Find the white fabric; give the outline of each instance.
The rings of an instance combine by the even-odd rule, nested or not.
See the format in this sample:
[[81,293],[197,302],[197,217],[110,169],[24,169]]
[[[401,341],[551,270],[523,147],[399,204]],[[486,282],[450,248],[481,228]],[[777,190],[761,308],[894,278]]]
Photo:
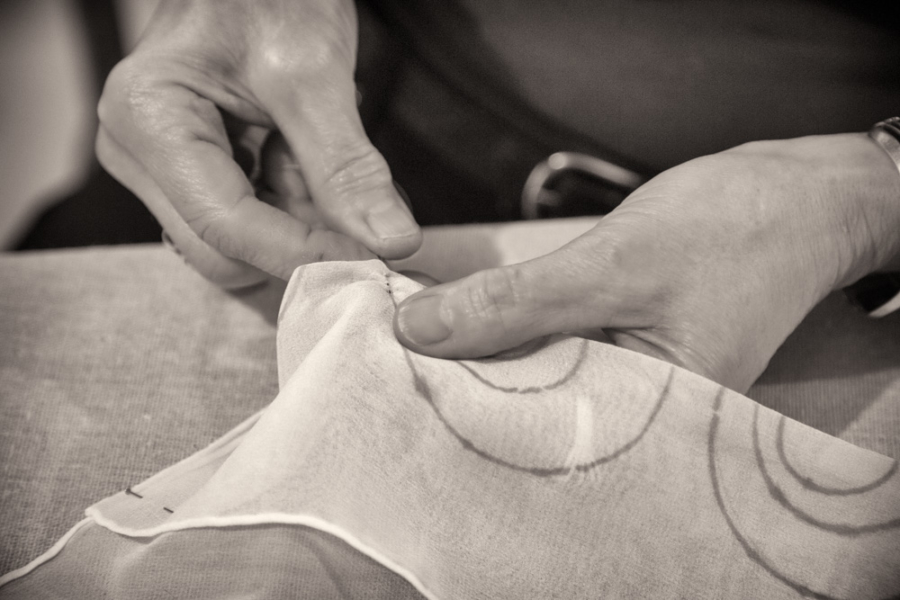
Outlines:
[[[95,524],[82,529],[56,558],[0,589],[0,598],[35,597],[41,589],[106,589],[112,597],[155,597],[146,590],[174,580],[193,597],[225,597],[278,597],[309,569],[289,560],[305,542],[289,537],[310,527],[335,536],[406,580],[381,580],[352,593],[338,590],[333,597],[412,597],[417,593],[434,599],[560,597],[763,598],[884,598],[900,593],[900,482],[895,461],[800,425],[698,376],[626,350],[580,339],[553,337],[490,360],[454,362],[411,355],[394,340],[391,322],[396,303],[420,287],[376,261],[308,266],[297,271],[286,292],[279,321],[278,357],[281,392],[267,409],[207,449],[156,476],[88,509]],[[333,581],[375,581],[365,565],[332,553]],[[227,559],[203,570],[185,559],[209,549],[211,536]],[[277,551],[261,563],[240,550],[260,552],[267,539]],[[328,597],[318,587],[305,597]]]

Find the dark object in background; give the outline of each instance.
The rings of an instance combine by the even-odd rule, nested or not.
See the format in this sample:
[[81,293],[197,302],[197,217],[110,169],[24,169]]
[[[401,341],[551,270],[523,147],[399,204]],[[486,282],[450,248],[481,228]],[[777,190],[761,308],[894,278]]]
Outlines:
[[35,250],[55,248],[159,242],[161,238],[162,228],[153,216],[138,199],[100,167],[96,160],[91,166],[89,177],[83,186],[45,211],[15,250]]
[[[482,81],[464,62],[421,56],[405,38],[393,29],[398,25],[363,3],[358,6],[360,38],[357,79],[363,99],[359,109],[368,134],[391,166],[394,177],[409,194],[417,220],[423,225],[520,220],[519,201],[523,184],[533,166],[558,149],[577,150],[608,157],[612,153],[583,137],[556,125],[527,107],[523,102]],[[142,203],[101,168],[95,158],[85,185],[44,212],[15,249],[21,250],[115,244],[159,242],[162,229]],[[108,73],[123,56],[113,0],[79,0],[79,6],[88,35],[93,66],[95,100],[99,98]],[[580,203],[581,211],[592,212],[591,203]]]
[[[161,226],[138,199],[102,169],[94,156],[85,183],[77,190],[46,210],[14,249],[21,250],[150,242],[160,242]],[[123,56],[114,4],[113,0],[79,0],[77,4],[86,30],[94,78],[92,87],[95,101],[99,98],[104,83],[110,71]]]
[[[368,0],[358,5],[360,37],[357,79],[363,98],[360,110],[368,135],[390,164],[394,177],[410,195],[416,219],[423,225],[519,220],[521,189],[533,166],[559,150],[591,154],[646,176],[698,155],[718,151],[751,140],[864,130],[900,107],[900,8],[858,0],[775,0],[761,4],[718,0],[693,3],[688,7],[649,0],[624,3],[566,0],[552,3],[461,0]],[[86,187],[46,213],[19,247],[28,248],[131,242],[159,241],[158,228],[144,207],[127,191],[107,181],[96,164]],[[97,96],[109,70],[121,58],[112,0],[80,0],[97,70]],[[543,216],[606,212],[622,198],[622,189],[598,194],[604,206],[595,208],[585,182],[576,177],[555,182],[558,192],[575,196]],[[603,44],[589,35],[595,24],[605,25]],[[504,49],[527,59],[516,63]]]

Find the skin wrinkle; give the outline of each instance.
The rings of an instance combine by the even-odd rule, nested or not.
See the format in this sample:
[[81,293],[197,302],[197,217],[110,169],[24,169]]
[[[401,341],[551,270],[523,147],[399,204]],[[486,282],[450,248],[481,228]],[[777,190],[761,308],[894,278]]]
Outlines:
[[467,287],[463,309],[466,320],[474,320],[478,322],[495,323],[499,325],[503,335],[509,334],[512,330],[506,317],[506,310],[516,310],[518,305],[531,306],[529,287],[526,282],[524,295],[522,291],[522,283],[523,278],[521,270],[514,267],[510,269],[493,269],[478,275],[481,285],[472,285]]
[[[494,292],[468,290],[469,311],[487,327],[438,346],[436,352],[477,352],[488,342],[494,351],[570,321],[626,330],[631,319],[667,348],[677,349],[693,322],[698,341],[686,340],[689,352],[704,353],[720,372],[730,372],[743,351],[755,355],[737,370],[751,379],[753,366],[766,363],[774,347],[840,276],[859,276],[883,240],[865,240],[866,235],[890,236],[900,222],[887,223],[886,193],[898,191],[897,175],[882,152],[862,135],[837,135],[752,143],[676,166],[637,191],[603,223],[622,221],[620,237],[630,241],[627,267],[598,268],[587,260],[576,273],[547,261],[530,281],[539,290],[529,295],[519,289],[518,308],[487,315]],[[200,139],[234,146],[241,133],[217,129],[210,114],[217,109],[248,121],[268,112],[287,135],[316,204],[306,204],[332,229],[362,240],[377,254],[394,259],[414,252],[419,236],[388,244],[375,237],[368,211],[380,201],[397,201],[390,186],[367,183],[364,168],[362,181],[342,180],[343,152],[369,152],[355,106],[353,78],[357,25],[353,3],[337,0],[313,0],[299,5],[282,0],[260,0],[251,3],[228,0],[163,1],[133,57],[123,62],[137,80],[126,85],[172,88],[204,97],[213,104],[193,108],[175,95],[174,107],[186,113],[167,116],[189,121],[185,126]],[[187,223],[176,219],[166,203],[173,200],[179,213],[222,210],[219,204],[249,206],[234,190],[244,179],[238,167],[216,178],[226,160],[211,148],[187,142],[172,159],[155,150],[153,140],[164,146],[181,132],[172,127],[135,129],[132,121],[145,118],[118,104],[122,126],[107,124],[119,143],[130,150],[138,165],[128,177],[135,192],[168,218],[177,245],[209,262],[230,265],[223,254],[194,236]],[[279,251],[274,240],[233,230],[232,253],[243,259],[265,260],[267,270],[282,273],[297,265],[288,263],[306,252],[290,239]],[[133,108],[153,114],[169,97],[132,98]],[[246,222],[285,231],[267,210],[257,210]],[[868,165],[876,153],[881,157],[891,188]],[[578,248],[604,256],[604,244],[596,237]],[[838,211],[863,210],[851,220]],[[695,306],[694,311],[678,310],[679,304]],[[290,203],[270,201],[271,206],[289,207]],[[123,80],[110,77],[113,88]],[[184,116],[190,112],[202,126]],[[894,239],[882,248],[897,247]]]
[[[302,4],[279,0],[248,3],[225,0],[162,1],[134,52],[113,69],[97,111],[110,139],[129,150],[134,163],[112,171],[118,179],[128,179],[131,190],[151,207],[187,261],[213,280],[228,272],[227,280],[259,279],[260,273],[245,260],[285,278],[298,264],[298,257],[357,258],[364,255],[357,242],[325,236],[315,236],[326,248],[303,248],[307,236],[288,235],[293,227],[308,231],[307,219],[321,223],[319,206],[306,201],[303,210],[295,210],[294,200],[268,196],[269,202],[248,202],[256,192],[244,173],[260,163],[261,141],[254,140],[250,127],[307,129],[290,139],[307,155],[297,162],[308,181],[310,172],[322,180],[325,165],[318,163],[323,154],[340,153],[352,140],[366,136],[358,122],[353,72],[357,48],[355,7],[350,1],[332,0]],[[321,189],[327,205],[353,201],[354,207],[334,206],[327,224],[333,229],[368,239],[360,224],[368,205],[349,190],[343,198],[332,198]],[[378,251],[399,258],[412,253],[417,238],[402,246],[392,243]],[[275,228],[283,239],[251,237],[246,226]],[[279,223],[270,207],[277,207],[296,224]],[[324,104],[320,115],[303,107],[316,102]],[[238,149],[242,150],[243,168],[233,163]],[[346,139],[338,146],[327,147],[337,137]],[[230,216],[235,207],[242,217],[239,221]]]
[[[241,203],[256,200],[248,194],[235,198],[233,204],[223,206],[222,201],[226,197],[219,196],[212,198],[206,203],[197,205],[196,201],[201,194],[208,193],[201,185],[199,189],[189,186],[180,194],[194,198],[196,207],[203,207],[203,211],[195,215],[185,214],[185,220],[197,233],[202,240],[217,248],[225,255],[260,264],[270,263],[272,259],[260,253],[254,253],[243,246],[234,247],[231,243],[232,233],[235,228],[243,226],[241,220],[231,216]],[[233,152],[220,114],[213,104],[204,98],[190,97],[187,102],[196,107],[204,107],[202,111],[207,113],[207,119],[199,119],[199,129],[194,132],[183,133],[179,127],[169,131],[169,136],[193,136],[194,139],[186,142],[179,140],[185,146],[197,142],[210,144],[213,151],[224,146],[228,153]],[[192,165],[188,164],[183,168],[184,174],[180,181],[191,182]],[[325,252],[321,250],[315,250],[310,254],[305,255],[319,261]],[[278,274],[285,276],[289,273],[285,271]]]
[[[185,220],[203,241],[217,248],[227,256],[233,256],[237,253],[230,248],[232,240],[229,235],[231,229],[235,224],[234,216],[241,204],[250,201],[255,201],[255,198],[243,195],[235,203],[229,206],[212,208],[193,218],[185,216]],[[247,260],[252,260],[254,257],[248,255]],[[236,224],[240,227],[240,221]]]
[[[341,162],[327,168],[332,173],[323,181],[322,185],[328,188],[339,197],[357,197],[362,192],[380,190],[392,185],[392,180],[383,157],[372,146],[355,148],[356,151],[333,152],[332,156],[340,157]],[[379,205],[374,205],[373,210],[378,210]]]
[[[676,365],[714,380],[722,380],[724,373],[719,372],[716,366],[722,352],[712,353],[715,358],[708,358],[710,351],[700,352],[694,349],[698,346],[703,347],[703,343],[699,344],[691,342],[691,335],[679,336],[664,332],[657,328],[650,328],[646,330],[624,332],[616,330],[609,330],[608,334],[617,346],[652,356],[669,363]],[[672,339],[678,339],[678,343],[674,343]]]
[[[605,223],[607,227],[598,227],[565,245],[553,255],[562,259],[552,264],[552,272],[565,274],[566,279],[578,286],[578,294],[559,294],[560,290],[554,288],[546,290],[553,294],[554,304],[568,307],[582,305],[591,307],[594,303],[584,299],[592,293],[607,295],[610,288],[620,288],[623,284],[617,275],[628,270],[629,253],[623,246],[622,240],[613,226],[613,221],[605,218],[601,225]],[[543,272],[548,272],[547,257],[542,259]],[[590,273],[595,276],[587,280],[583,278],[583,273]],[[633,279],[630,275],[626,280],[630,286]]]
[[[134,193],[139,189],[153,191],[146,195],[144,200],[148,208],[168,232],[179,229],[176,219],[181,218],[149,176],[143,166],[135,160],[128,148],[122,146],[106,132],[106,128],[100,123],[97,141],[97,153],[102,165],[110,171],[115,171],[124,185]],[[181,250],[185,251],[185,244],[191,248],[195,267],[208,279],[226,288],[238,287],[259,282],[264,279],[263,275],[255,269],[249,268],[233,259],[221,257],[198,238],[187,238],[181,242]]]
[[[231,144],[224,149],[213,140],[204,139],[199,135],[192,135],[193,139],[180,144],[182,150],[174,155],[178,158],[169,164],[170,170],[173,166],[181,176],[171,181],[171,192],[175,192],[175,196],[167,195],[189,224],[197,217],[217,218],[230,210],[247,196],[253,196],[253,190],[246,178],[236,165],[233,171],[222,173],[222,180],[212,182],[220,188],[225,186],[225,190],[211,188],[208,180],[198,173],[196,157],[202,152],[208,152],[212,157],[221,152],[221,158],[231,157]],[[182,197],[190,198],[194,201],[182,203]],[[191,209],[197,211],[197,215],[191,214]],[[233,202],[227,202],[233,197]]]
[[[730,367],[721,369],[715,368],[726,354],[721,343],[717,339],[709,340],[697,337],[696,328],[688,326],[670,326],[664,327],[651,327],[638,331],[633,330],[628,333],[621,329],[610,329],[608,332],[616,344],[651,355],[719,380],[723,380],[723,374],[731,372]],[[671,307],[679,305],[671,297],[664,303],[665,293],[662,291],[660,313],[671,312]],[[705,352],[698,351],[697,348],[706,348]],[[741,385],[738,380],[730,385]],[[684,323],[683,318],[673,321]],[[666,322],[672,323],[673,319],[669,317]]]
[[[188,107],[200,108],[209,119],[220,119],[219,107],[252,124],[271,128],[272,122],[265,115],[229,90],[215,84],[204,74],[198,77],[191,76],[190,72],[185,73],[177,61],[170,62],[169,75],[164,78],[148,78],[141,67],[142,59],[135,65],[127,59],[115,68],[105,89],[120,90],[109,94],[105,92],[98,106],[100,122],[110,127],[112,136],[122,126],[131,127],[120,121],[122,116],[127,116],[137,128],[139,135],[152,139],[166,135],[172,125],[171,120],[180,114],[164,102],[183,90],[196,95],[195,101],[204,101],[194,105],[188,102]],[[125,113],[108,108],[117,104],[125,104],[128,109]]]

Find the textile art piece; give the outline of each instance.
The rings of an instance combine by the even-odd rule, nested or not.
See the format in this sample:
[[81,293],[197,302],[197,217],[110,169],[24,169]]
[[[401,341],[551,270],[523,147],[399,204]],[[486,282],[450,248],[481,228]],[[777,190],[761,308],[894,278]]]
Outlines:
[[314,264],[297,270],[283,299],[278,329],[279,393],[272,404],[206,449],[88,509],[87,518],[35,563],[4,577],[0,598],[86,597],[95,598],[512,598],[900,598],[900,477],[896,461],[808,428],[689,372],[611,345],[556,335],[486,360],[448,361],[412,354],[396,342],[391,325],[397,303],[421,287],[378,262]]

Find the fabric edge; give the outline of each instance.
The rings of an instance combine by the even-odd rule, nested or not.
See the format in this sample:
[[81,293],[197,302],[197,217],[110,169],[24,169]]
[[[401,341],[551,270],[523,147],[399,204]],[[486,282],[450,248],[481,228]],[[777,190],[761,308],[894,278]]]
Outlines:
[[211,517],[190,519],[166,525],[162,525],[144,530],[137,530],[120,527],[100,514],[92,507],[85,512],[90,517],[84,521],[91,521],[113,533],[132,538],[154,537],[167,533],[175,533],[192,529],[211,528],[222,528],[261,525],[279,525],[302,526],[317,530],[337,538],[364,555],[403,578],[428,600],[441,600],[438,596],[431,592],[413,573],[369,546],[344,529],[312,515],[294,515],[282,513],[264,513],[256,515],[244,515]]
[[[253,427],[260,418],[267,408],[263,408],[249,417],[202,449],[167,467],[132,487],[135,491],[142,491],[151,485],[165,479],[174,472],[180,471],[209,456],[214,456],[223,450],[227,450],[229,445],[233,443]],[[98,502],[87,509],[86,514],[92,509],[117,494],[113,495]]]
[[6,574],[0,577],[0,588],[7,584],[28,574],[38,567],[47,562],[59,554],[75,534],[85,526],[95,521],[90,517],[86,517],[80,521],[65,534],[49,549],[42,554],[25,565]]

